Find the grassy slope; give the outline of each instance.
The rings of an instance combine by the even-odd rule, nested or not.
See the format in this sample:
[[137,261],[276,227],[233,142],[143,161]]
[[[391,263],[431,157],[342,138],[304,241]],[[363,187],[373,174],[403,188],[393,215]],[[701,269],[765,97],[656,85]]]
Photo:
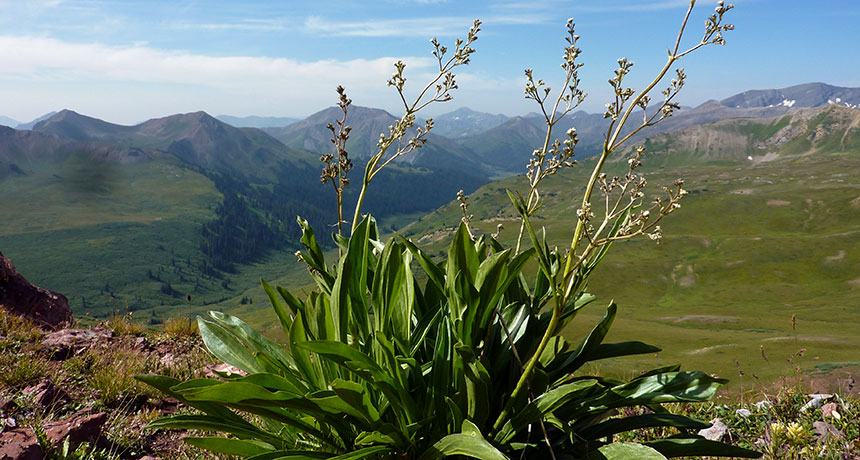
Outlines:
[[[142,310],[165,304],[186,304],[185,293],[192,293],[192,304],[215,301],[224,296],[221,280],[198,275],[197,271],[200,224],[214,217],[212,210],[220,198],[212,183],[205,177],[167,162],[150,162],[133,165],[107,166],[105,171],[93,171],[81,162],[70,160],[51,170],[43,170],[35,175],[0,181],[0,195],[11,198],[4,201],[3,212],[8,218],[0,231],[0,250],[14,261],[18,270],[37,285],[64,293],[77,313],[82,314],[82,296],[93,315],[105,315],[115,309]],[[182,295],[164,295],[161,291],[163,282],[169,283]],[[148,278],[149,271],[164,282]],[[198,276],[201,284],[194,289]]]
[[[732,166],[679,166],[648,174],[651,192],[679,177],[685,177],[690,192],[681,209],[666,222],[664,242],[659,246],[645,239],[617,244],[592,278],[590,289],[605,304],[612,298],[620,305],[620,313],[609,340],[642,340],[665,348],[659,356],[647,356],[604,365],[602,372],[627,374],[658,365],[679,362],[688,368],[701,368],[728,377],[737,377],[737,362],[747,374],[739,383],[752,385],[751,372],[768,381],[793,369],[785,360],[801,348],[807,349],[800,363],[806,370],[857,361],[860,285],[860,177],[850,172],[856,167],[857,154],[814,156]],[[586,167],[554,177],[546,184],[546,206],[534,222],[546,228],[551,244],[565,245],[575,224],[574,201],[586,180]],[[503,188],[523,189],[523,178],[516,178],[488,185],[472,195],[470,213],[475,214],[474,226],[488,233],[500,222],[507,225],[501,237],[511,243],[517,234],[512,209],[503,193]],[[432,253],[441,250],[459,216],[459,209],[450,205],[403,230],[433,247]],[[591,307],[572,325],[570,336],[582,336],[602,314],[601,307]],[[797,316],[797,334],[792,330],[792,314]],[[769,361],[762,360],[760,347],[764,347]]]

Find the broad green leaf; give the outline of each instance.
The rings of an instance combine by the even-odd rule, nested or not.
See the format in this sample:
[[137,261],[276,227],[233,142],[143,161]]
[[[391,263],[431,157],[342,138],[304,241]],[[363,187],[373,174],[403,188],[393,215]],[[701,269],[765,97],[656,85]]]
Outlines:
[[509,460],[509,458],[482,437],[466,434],[459,433],[448,435],[438,441],[421,455],[418,460],[437,460],[447,457],[460,455],[481,460]]
[[261,441],[236,439],[219,437],[186,437],[182,439],[190,445],[211,451],[229,455],[248,457],[273,451],[276,449],[269,444]]
[[461,222],[448,249],[448,255],[446,271],[447,281],[450,290],[451,283],[457,274],[464,276],[471,286],[475,286],[475,278],[479,265],[478,256],[465,224]]
[[322,460],[329,459],[332,455],[332,453],[311,451],[283,450],[269,452],[250,457],[246,460]]
[[321,366],[319,360],[312,360],[309,352],[301,348],[301,344],[305,343],[308,339],[304,325],[303,312],[298,312],[296,316],[290,332],[290,340],[292,355],[299,371],[306,382],[318,389],[326,388],[327,382]]
[[697,437],[693,438],[671,438],[648,442],[644,443],[660,452],[668,458],[694,456],[695,457],[703,456],[726,457],[759,458],[763,455],[759,452]]
[[221,432],[235,435],[244,438],[256,438],[271,443],[278,443],[281,439],[273,434],[265,432],[254,426],[247,423],[241,423],[231,422],[222,418],[205,415],[179,415],[175,416],[163,417],[150,422],[146,427],[156,429],[180,429]]
[[302,236],[301,241],[307,250],[307,252],[302,252],[302,258],[309,267],[313,268],[312,275],[317,284],[323,292],[330,293],[334,282],[334,279],[328,271],[323,252],[315,237],[313,229],[304,218],[297,217],[297,221],[302,231]]
[[236,337],[220,324],[198,317],[198,328],[202,338],[208,350],[218,359],[226,363],[250,373],[255,372],[262,372],[265,370],[259,364],[254,356]]
[[379,420],[379,414],[376,408],[370,399],[367,389],[355,382],[337,379],[331,383],[334,392],[346,403],[362,414],[368,423],[377,423]]
[[590,355],[589,361],[593,361],[623,356],[654,353],[660,352],[661,348],[643,343],[638,341],[630,341],[624,342],[607,344],[603,343]]
[[557,378],[562,375],[572,373],[585,363],[591,360],[590,356],[597,350],[611,327],[617,312],[617,305],[613,302],[608,307],[603,317],[600,321],[589,334],[580,344],[578,348],[567,356],[562,364],[555,369],[552,375],[553,378]]
[[402,243],[406,246],[421,266],[427,275],[429,280],[436,286],[439,291],[443,291],[445,286],[445,273],[421,250],[411,241],[398,234],[397,236]]
[[281,324],[283,332],[288,335],[292,322],[292,317],[286,310],[281,301],[276,294],[274,289],[262,278],[260,278],[261,284]]
[[210,311],[208,316],[240,340],[253,353],[263,352],[280,364],[280,368],[286,372],[296,367],[292,357],[279,345],[261,335],[239,318],[219,312],[214,311]]
[[344,454],[338,456],[330,457],[329,460],[356,460],[368,458],[374,458],[378,454],[391,451],[391,448],[387,446],[375,446],[363,448]]
[[559,386],[540,395],[533,400],[511,419],[506,422],[495,436],[496,442],[503,444],[511,440],[518,431],[529,424],[536,423],[547,414],[552,412],[574,399],[583,397],[597,388],[597,380],[581,380],[575,382]]
[[587,440],[593,440],[636,429],[661,426],[668,426],[687,429],[701,429],[709,427],[710,424],[684,416],[672,414],[645,414],[643,415],[615,418],[610,419],[593,426],[577,431],[577,435]]
[[353,362],[358,363],[368,369],[373,370],[382,371],[382,368],[371,358],[367,355],[344,343],[336,341],[318,340],[298,343],[299,347],[316,353],[340,365],[348,367],[347,363]]
[[640,444],[629,442],[616,442],[601,447],[594,452],[589,453],[586,459],[593,460],[666,460],[666,457],[656,450],[650,447]]

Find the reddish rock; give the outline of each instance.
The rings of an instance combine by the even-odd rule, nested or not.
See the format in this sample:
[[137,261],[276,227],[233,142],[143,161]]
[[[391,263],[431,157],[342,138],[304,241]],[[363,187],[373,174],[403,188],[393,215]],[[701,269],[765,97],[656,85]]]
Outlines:
[[92,444],[96,444],[101,437],[101,431],[103,426],[107,421],[108,415],[104,412],[91,414],[89,410],[84,409],[75,413],[66,419],[58,421],[50,422],[46,423],[44,427],[46,438],[55,446],[60,446],[68,437],[71,450],[75,448],[81,443],[86,442]]
[[0,433],[0,460],[43,460],[44,456],[39,445],[38,440],[32,429],[28,428],[21,428]]
[[53,357],[59,359],[64,359],[96,344],[101,343],[106,344],[113,336],[113,332],[101,326],[89,329],[64,329],[47,334],[41,342],[41,347]]
[[25,317],[45,328],[55,330],[72,323],[73,319],[71,310],[68,305],[68,299],[61,294],[40,288],[27,281],[24,277],[16,272],[14,265],[10,259],[6,258],[0,252],[0,306],[14,314]]
[[50,382],[43,382],[36,385],[28,387],[21,391],[23,395],[34,395],[34,402],[39,405],[44,407],[48,407],[56,404],[60,404],[69,400],[69,395],[62,389]]

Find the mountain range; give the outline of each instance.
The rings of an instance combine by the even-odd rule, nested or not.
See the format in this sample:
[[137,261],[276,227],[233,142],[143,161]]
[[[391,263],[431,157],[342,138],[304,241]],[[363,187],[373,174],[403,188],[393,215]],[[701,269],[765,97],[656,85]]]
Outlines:
[[[202,112],[171,115],[127,127],[66,110],[49,115],[25,130],[0,127],[0,194],[9,199],[4,207],[7,224],[0,231],[0,247],[22,265],[45,277],[42,283],[79,300],[76,307],[103,314],[112,310],[116,301],[128,302],[140,309],[154,311],[181,303],[179,293],[193,294],[193,306],[210,304],[233,296],[232,283],[241,278],[244,268],[297,246],[300,233],[294,222],[297,215],[309,220],[325,245],[332,245],[328,236],[336,219],[330,185],[319,183],[320,155],[331,151],[330,132],[324,127],[338,118],[341,110],[334,106],[283,127],[237,127]],[[653,153],[652,166],[724,162],[738,163],[768,161],[776,156],[820,150],[849,151],[856,148],[856,104],[860,103],[860,90],[815,83],[776,90],[752,91],[684,110],[634,139]],[[508,118],[461,108],[437,118],[427,145],[377,177],[368,195],[365,209],[381,220],[386,231],[400,227],[452,200],[459,189],[469,193],[490,181],[523,173],[533,150],[541,144],[546,132],[539,114]],[[384,110],[351,105],[347,122],[353,129],[346,149],[357,166],[351,177],[360,175],[365,161],[375,151],[378,135],[397,119]],[[555,126],[557,136],[575,126],[580,137],[576,155],[585,158],[599,152],[607,122],[603,115],[576,111]],[[109,286],[97,277],[72,277],[57,261],[73,261],[103,272]],[[63,254],[57,258],[40,253],[48,240]],[[354,203],[358,189],[358,178],[346,191],[345,203]],[[772,103],[781,97],[789,103]]]

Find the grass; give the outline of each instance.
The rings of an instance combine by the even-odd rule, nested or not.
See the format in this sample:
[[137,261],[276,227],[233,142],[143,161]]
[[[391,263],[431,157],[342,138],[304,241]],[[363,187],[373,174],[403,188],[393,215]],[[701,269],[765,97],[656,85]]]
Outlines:
[[[589,288],[604,306],[613,298],[620,311],[607,341],[639,340],[661,346],[663,353],[618,361],[601,369],[608,374],[622,374],[673,363],[730,377],[736,375],[736,361],[765,381],[775,381],[786,369],[780,364],[799,348],[807,348],[807,360],[802,363],[804,372],[812,372],[817,364],[854,362],[859,344],[860,312],[855,308],[860,294],[860,234],[855,223],[860,221],[860,207],[850,204],[860,196],[860,178],[851,173],[858,154],[835,156],[818,155],[728,167],[715,165],[681,165],[648,173],[652,192],[682,176],[690,193],[679,211],[666,221],[664,241],[660,246],[644,239],[615,245],[591,279]],[[538,229],[545,227],[550,245],[568,242],[576,220],[572,201],[584,184],[587,164],[549,179],[545,189],[546,206],[533,221]],[[513,210],[503,189],[523,189],[523,178],[514,178],[485,186],[471,196],[469,212],[478,231],[493,232],[499,222],[505,225],[501,238],[511,245],[518,231]],[[431,254],[440,253],[450,237],[461,210],[450,204],[403,229],[403,233],[428,246]],[[603,313],[601,306],[586,308],[568,331],[570,339],[582,338]],[[757,359],[761,345],[772,355],[771,363]],[[751,381],[733,378],[732,388],[755,386]],[[792,315],[796,315],[798,335],[792,330]],[[860,367],[845,367],[856,374]]]
[[165,321],[162,327],[163,330],[166,335],[176,338],[185,338],[195,336],[198,332],[197,323],[194,318],[186,317],[171,317]]

